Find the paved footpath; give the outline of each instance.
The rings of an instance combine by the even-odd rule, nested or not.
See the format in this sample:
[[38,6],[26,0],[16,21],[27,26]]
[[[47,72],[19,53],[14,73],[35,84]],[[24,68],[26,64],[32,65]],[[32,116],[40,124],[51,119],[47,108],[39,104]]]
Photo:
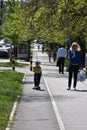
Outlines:
[[[51,102],[50,97],[45,84],[44,81],[43,76],[41,79],[41,91],[33,90],[32,88],[34,87],[33,80],[33,72],[30,71],[28,66],[27,68],[26,66],[26,69],[21,71],[25,72],[23,71],[25,71],[26,74],[24,83],[23,92],[23,96],[19,104],[16,116],[14,120],[14,123],[12,127],[12,130],[59,130],[59,126],[55,115],[54,112],[53,107]],[[34,52],[35,58],[37,58],[36,55],[37,57],[37,53],[36,51]],[[18,71],[16,67],[17,72]]]
[[53,61],[50,64],[48,61],[48,57],[46,53],[42,53],[40,50],[38,53],[37,48],[37,46],[36,46],[33,52],[33,58],[34,60],[39,59],[41,60],[42,64],[43,75],[41,79],[41,91],[34,90],[32,89],[34,85],[33,84],[33,72],[30,71],[28,66],[27,68],[21,71],[26,73],[23,90],[23,96],[19,104],[12,128],[12,130],[87,130],[87,99],[86,101],[87,95],[87,80],[81,83],[82,82],[78,82],[77,91],[71,91],[73,90],[68,91],[66,90],[67,86],[68,74],[66,71],[63,76],[63,74],[58,74],[58,69]]

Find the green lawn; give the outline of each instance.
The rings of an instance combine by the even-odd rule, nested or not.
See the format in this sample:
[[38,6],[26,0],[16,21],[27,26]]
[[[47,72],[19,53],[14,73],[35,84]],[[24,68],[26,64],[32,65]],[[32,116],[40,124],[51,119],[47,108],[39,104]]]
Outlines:
[[[11,63],[9,62],[0,62],[0,66],[10,67],[11,65]],[[26,64],[15,62],[15,66],[23,67],[29,64]]]
[[21,73],[15,71],[9,70],[1,70],[0,73],[0,130],[5,130],[6,126],[8,122],[9,117],[14,103],[17,99],[18,101],[20,96],[21,98],[22,93],[22,80],[24,75],[25,74]]

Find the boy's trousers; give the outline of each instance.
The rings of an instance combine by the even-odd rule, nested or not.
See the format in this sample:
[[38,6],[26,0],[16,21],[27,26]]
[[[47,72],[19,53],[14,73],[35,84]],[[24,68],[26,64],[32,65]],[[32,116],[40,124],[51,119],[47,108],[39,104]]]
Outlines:
[[41,72],[40,74],[36,73],[34,75],[34,84],[35,86],[39,86],[41,77]]

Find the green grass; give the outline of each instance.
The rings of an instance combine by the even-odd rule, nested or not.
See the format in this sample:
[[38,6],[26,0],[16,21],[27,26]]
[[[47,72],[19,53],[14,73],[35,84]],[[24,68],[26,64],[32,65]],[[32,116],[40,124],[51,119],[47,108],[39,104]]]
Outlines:
[[[0,62],[0,67],[4,66],[2,67],[6,66],[4,67],[10,67],[11,65],[11,63],[9,62]],[[15,66],[22,67],[26,66],[27,65],[29,64],[24,64],[16,62],[15,61]]]
[[8,122],[9,117],[14,103],[17,99],[18,101],[20,96],[21,98],[22,93],[22,80],[24,75],[25,74],[14,71],[10,70],[2,70],[4,71],[0,71],[0,130],[5,130],[6,126]]

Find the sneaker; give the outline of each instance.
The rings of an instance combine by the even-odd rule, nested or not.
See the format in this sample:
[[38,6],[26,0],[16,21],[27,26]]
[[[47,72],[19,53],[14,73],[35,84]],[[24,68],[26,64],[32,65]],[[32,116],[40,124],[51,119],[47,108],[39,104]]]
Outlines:
[[35,86],[31,89],[36,89],[38,87]]
[[74,86],[73,90],[75,91],[76,89]]
[[38,87],[37,85],[36,90],[40,90],[41,89],[39,85]]
[[32,89],[36,89],[34,86]]
[[68,87],[67,90],[70,90],[70,87]]

